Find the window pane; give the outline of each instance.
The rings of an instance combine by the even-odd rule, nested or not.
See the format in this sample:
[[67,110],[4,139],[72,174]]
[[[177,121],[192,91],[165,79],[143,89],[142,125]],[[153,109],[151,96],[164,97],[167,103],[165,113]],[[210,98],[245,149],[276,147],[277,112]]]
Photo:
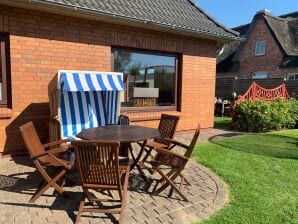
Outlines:
[[263,55],[265,54],[266,46],[266,42],[264,41],[258,41],[256,42],[255,55]]
[[295,78],[294,74],[289,74],[288,76],[288,80],[294,80]]
[[268,73],[265,71],[260,71],[253,73],[252,78],[255,79],[264,79],[268,77]]
[[114,71],[124,73],[124,82],[127,88],[122,101],[122,107],[139,107],[162,106],[171,106],[175,105],[175,91],[176,57],[171,55],[164,55],[152,53],[125,50],[123,49],[114,49]]

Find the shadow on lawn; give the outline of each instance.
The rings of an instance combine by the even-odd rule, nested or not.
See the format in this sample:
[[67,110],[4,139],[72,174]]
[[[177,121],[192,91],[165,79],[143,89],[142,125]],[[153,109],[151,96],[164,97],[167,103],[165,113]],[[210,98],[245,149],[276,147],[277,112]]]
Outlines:
[[[229,149],[248,153],[270,157],[278,158],[291,159],[298,159],[298,138],[282,135],[275,134],[269,133],[271,134],[253,134],[246,137],[248,138],[235,138],[227,139],[220,141],[212,141],[212,144],[218,145]],[[216,136],[213,137],[216,138]]]
[[232,132],[230,133],[220,134],[212,136],[209,138],[207,139],[211,142],[214,142],[222,139],[234,137],[239,137],[243,135],[243,133],[239,132]]

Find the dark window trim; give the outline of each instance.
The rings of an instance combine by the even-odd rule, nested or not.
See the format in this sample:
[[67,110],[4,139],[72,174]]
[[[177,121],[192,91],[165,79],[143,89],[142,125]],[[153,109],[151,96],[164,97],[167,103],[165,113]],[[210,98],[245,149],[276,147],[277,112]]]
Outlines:
[[114,51],[117,50],[124,50],[132,52],[142,53],[163,56],[170,56],[175,57],[175,67],[176,65],[175,74],[175,105],[173,106],[165,106],[145,107],[121,107],[121,112],[137,112],[158,111],[180,111],[181,87],[180,83],[182,71],[182,64],[181,62],[182,58],[181,53],[177,53],[162,51],[146,49],[128,47],[118,46],[111,46],[112,61],[111,68],[112,66],[111,71],[114,71]]
[[120,46],[114,45],[111,46],[112,50],[112,54],[114,50],[125,50],[133,52],[144,53],[148,53],[146,54],[150,53],[154,55],[169,56],[169,55],[172,56],[176,57],[180,54],[179,53],[164,51],[154,50],[141,48],[127,47]]
[[0,107],[10,107],[11,105],[11,84],[10,86],[11,81],[10,68],[10,56],[9,45],[10,47],[9,41],[9,37],[8,33],[0,33],[0,46],[1,50],[2,78],[2,100],[0,100]]

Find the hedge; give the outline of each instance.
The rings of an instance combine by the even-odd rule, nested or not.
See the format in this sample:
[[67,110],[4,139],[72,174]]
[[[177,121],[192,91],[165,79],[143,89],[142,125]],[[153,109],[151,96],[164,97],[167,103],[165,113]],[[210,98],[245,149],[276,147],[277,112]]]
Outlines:
[[293,99],[287,100],[283,99],[279,99],[271,102],[265,101],[256,100],[258,101],[244,101],[236,105],[235,111],[236,113],[236,129],[241,131],[252,132],[264,132],[274,130],[294,128],[297,128],[298,122],[298,100]]

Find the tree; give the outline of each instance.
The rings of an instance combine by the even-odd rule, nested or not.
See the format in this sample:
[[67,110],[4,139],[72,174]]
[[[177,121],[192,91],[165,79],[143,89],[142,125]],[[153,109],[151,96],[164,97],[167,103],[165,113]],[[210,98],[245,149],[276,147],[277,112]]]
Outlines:
[[115,51],[114,54],[114,70],[117,72],[121,72],[126,73],[127,66],[128,66],[131,60],[131,53],[129,52],[121,51],[123,52],[117,51]]

